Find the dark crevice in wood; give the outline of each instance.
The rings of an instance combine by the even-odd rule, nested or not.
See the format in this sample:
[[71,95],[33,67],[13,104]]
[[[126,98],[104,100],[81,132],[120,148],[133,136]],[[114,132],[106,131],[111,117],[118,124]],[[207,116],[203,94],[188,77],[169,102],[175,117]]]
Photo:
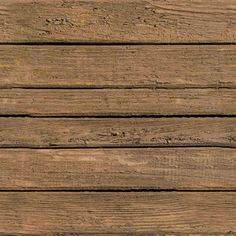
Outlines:
[[7,148],[5,147],[1,147],[0,145],[0,149],[18,149],[33,150],[37,149],[50,150],[61,150],[66,149],[66,150],[70,149],[72,150],[89,149],[93,150],[102,149],[141,149],[145,148],[150,150],[151,149],[166,149],[166,148],[170,149],[174,148],[172,149],[181,148],[179,149],[187,148],[185,149],[207,148],[214,148],[231,149],[235,149],[235,147],[229,146],[224,146],[220,145],[216,146],[210,145],[187,146],[183,146],[179,145],[180,146],[175,145],[177,146],[128,146],[124,147],[120,146],[109,146],[103,147],[99,146],[95,147],[69,147],[67,146],[63,147],[57,146],[59,147],[39,147],[41,148],[33,147],[22,147],[16,146],[12,148],[12,147]]
[[19,86],[7,87],[1,87],[1,84],[0,86],[0,90],[8,90],[12,89],[12,90],[16,89],[33,90],[39,90],[37,89],[44,90],[114,90],[118,89],[129,90],[136,90],[140,89],[153,90],[179,90],[198,89],[203,89],[201,90],[208,89],[216,90],[223,89],[228,89],[233,90],[231,89],[236,89],[236,87],[232,85],[233,86],[222,85],[215,87],[217,86],[206,86],[202,87],[198,86],[173,86],[169,85],[167,86],[94,86],[88,87],[80,86],[76,87],[66,86],[53,86],[47,87],[49,86],[44,86],[34,87],[36,86],[30,87]]
[[42,42],[44,41],[39,42],[35,41],[36,42],[25,42],[21,41],[23,42],[0,42],[0,45],[12,45],[12,46],[16,45],[21,45],[28,46],[26,45],[33,46],[31,45],[38,46],[45,46],[49,45],[60,46],[99,46],[103,45],[108,46],[121,46],[132,45],[137,46],[142,45],[140,46],[151,45],[159,45],[157,46],[166,45],[173,46],[180,45],[184,45],[182,46],[189,45],[236,45],[236,42],[218,42],[214,41],[210,42],[206,41],[207,42],[138,42],[140,41],[134,42],[127,41],[119,42],[114,41],[104,42],[95,42],[97,41],[81,42]]
[[123,149],[131,148],[135,149],[136,148],[182,148],[230,148],[236,148],[235,144],[230,145],[228,144],[210,144],[212,145],[205,144],[193,145],[193,144],[173,145],[162,144],[154,145],[149,145],[151,144],[145,145],[141,145],[133,146],[125,145],[121,146],[117,145],[99,145],[79,146],[71,146],[65,145],[67,146],[59,145],[54,145],[44,146],[22,145],[17,146],[9,144],[10,145],[5,144],[1,146],[0,145],[0,149],[10,149],[8,148],[15,149],[114,149],[121,148],[119,149],[125,148]]
[[0,119],[3,118],[37,118],[43,119],[52,118],[66,118],[64,119],[71,118],[85,118],[83,119],[90,118],[105,118],[109,119],[111,118],[128,119],[137,118],[135,119],[150,118],[170,118],[168,119],[175,118],[236,118],[236,114],[229,115],[221,114],[193,114],[187,115],[189,114],[183,115],[171,115],[145,114],[128,114],[106,115],[55,115],[48,115],[40,114],[42,115],[26,114],[0,114]]
[[235,189],[223,190],[214,190],[210,189],[200,190],[193,190],[185,189],[187,190],[179,189],[180,190],[176,189],[149,189],[143,188],[145,189],[139,188],[141,189],[134,189],[130,188],[130,189],[89,189],[77,189],[79,190],[71,189],[50,189],[46,190],[38,189],[20,189],[22,190],[11,189],[7,190],[1,189],[0,192],[92,192],[110,193],[129,192],[236,192],[236,190]]

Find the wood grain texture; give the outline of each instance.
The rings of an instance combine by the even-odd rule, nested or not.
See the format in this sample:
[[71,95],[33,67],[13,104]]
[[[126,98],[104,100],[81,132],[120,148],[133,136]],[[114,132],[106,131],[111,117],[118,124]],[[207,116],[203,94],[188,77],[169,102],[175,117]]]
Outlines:
[[26,233],[21,233],[7,234],[5,233],[1,234],[0,232],[0,236],[98,236],[123,236],[144,236],[142,235],[149,236],[217,236],[235,236],[234,232],[230,232],[230,231],[226,233],[183,233],[172,233],[174,232],[168,233],[124,233],[77,233],[73,232],[73,233],[68,232],[46,233],[36,233],[30,234]]
[[235,42],[236,22],[236,5],[234,0],[201,1],[155,0],[90,0],[86,1],[60,0],[42,0],[38,1],[28,0],[1,0],[0,9],[0,42],[7,42],[98,42],[162,42],[166,43],[173,42]]
[[91,233],[172,233],[219,233],[236,232],[236,192],[219,193],[215,192],[181,192],[131,193],[127,192],[105,193],[51,192],[50,193],[44,192],[14,192],[0,192],[0,223],[1,233],[22,233],[26,234],[41,233]]
[[0,48],[0,88],[89,88],[236,88],[236,46],[225,46],[221,45],[215,46],[209,46],[205,45],[197,46],[184,46],[178,45],[164,46],[100,46],[11,46],[2,46]]
[[[25,234],[20,233],[8,234],[1,234],[0,232],[0,236],[98,236],[123,236],[144,236],[142,235],[149,236],[216,236],[216,234],[214,233],[172,233],[174,232],[170,233],[78,233],[72,232],[74,233],[66,232],[60,233],[56,232],[58,233],[41,233]],[[217,233],[217,236],[235,236],[235,234],[231,232],[226,232],[228,233]]]
[[206,190],[210,189],[219,190],[236,190],[236,149],[220,148],[151,148],[125,149],[61,149],[57,150],[49,149],[42,150],[32,149],[0,149],[0,190],[22,190],[26,189],[35,190],[92,190],[121,190],[125,189],[130,190],[135,189],[139,190],[160,189],[171,190],[169,189],[184,190]]
[[32,90],[28,89],[4,89],[0,91],[0,115],[19,115],[42,116],[115,116],[138,115],[236,115],[236,90],[232,89],[190,89],[186,90],[178,89],[169,90],[165,89],[158,90],[146,89],[101,89],[86,90],[54,89],[36,89]]
[[[0,232],[0,236],[98,236],[123,236],[144,236],[142,235],[149,236],[216,236],[216,233],[172,233],[174,232],[168,233],[78,233],[72,232],[74,233],[66,232],[60,233],[56,232],[58,233],[41,233],[25,234],[19,233],[21,234],[16,233],[12,234],[1,234]],[[232,232],[229,232],[225,233],[217,233],[217,236],[234,236],[236,235]]]
[[227,146],[236,147],[236,118],[135,118],[123,118],[117,119],[107,118],[91,119],[66,118],[0,118],[0,147],[40,147],[44,148],[51,147],[116,147],[139,146]]

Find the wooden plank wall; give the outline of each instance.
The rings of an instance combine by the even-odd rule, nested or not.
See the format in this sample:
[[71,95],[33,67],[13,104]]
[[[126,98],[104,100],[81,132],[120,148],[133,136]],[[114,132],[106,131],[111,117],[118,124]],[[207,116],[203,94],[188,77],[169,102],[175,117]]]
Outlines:
[[0,236],[25,236],[126,235],[168,236],[191,235],[236,235],[236,2],[232,0],[108,0],[0,0]]

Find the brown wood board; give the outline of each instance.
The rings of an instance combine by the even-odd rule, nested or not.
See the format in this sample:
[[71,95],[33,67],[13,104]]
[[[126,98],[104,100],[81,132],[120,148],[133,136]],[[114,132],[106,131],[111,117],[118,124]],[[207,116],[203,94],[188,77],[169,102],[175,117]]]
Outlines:
[[236,149],[226,148],[125,148],[119,149],[115,148],[107,149],[46,149],[42,150],[38,149],[0,149],[0,190],[136,190],[149,191],[161,189],[168,190],[236,190]]
[[176,89],[171,90],[163,89],[158,90],[148,89],[96,89],[90,90],[86,89],[82,90],[58,89],[36,89],[32,90],[26,89],[2,89],[0,92],[0,115],[19,115],[42,116],[107,116],[152,115],[236,115],[236,89],[186,89],[188,90]]
[[209,233],[219,233],[236,232],[236,193],[234,192],[198,192],[157,192],[153,193],[147,192],[132,193],[126,192],[98,193],[58,192],[0,192],[0,223],[1,233],[16,233],[33,234],[54,233],[54,235],[61,233],[141,233],[172,233]]
[[15,43],[22,42],[83,42],[90,43],[107,42],[128,43],[132,42],[153,43],[212,43],[231,42],[235,43],[236,37],[236,18],[235,9],[236,5],[234,0],[219,0],[215,1],[207,0],[203,1],[175,0],[102,0],[75,1],[71,0],[64,1],[58,0],[41,0],[37,1],[29,0],[1,0],[0,7],[0,42],[11,42]]
[[143,146],[147,147],[152,146],[220,146],[236,147],[236,118],[118,118],[34,118],[0,118],[0,147],[33,147],[37,148],[60,147],[128,147],[132,146],[137,147]]
[[93,46],[95,45],[85,46],[24,46],[0,45],[0,88],[109,88],[217,88],[236,88],[236,46],[232,45],[193,45],[189,46],[183,45],[157,45],[153,46],[149,45],[131,46]]

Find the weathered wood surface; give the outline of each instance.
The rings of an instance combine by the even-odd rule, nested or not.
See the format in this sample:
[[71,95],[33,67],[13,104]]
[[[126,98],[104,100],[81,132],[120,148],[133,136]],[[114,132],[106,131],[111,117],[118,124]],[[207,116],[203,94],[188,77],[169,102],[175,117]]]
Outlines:
[[130,190],[135,189],[144,190],[163,189],[167,190],[171,189],[180,190],[207,190],[211,189],[218,190],[236,190],[236,149],[224,148],[161,148],[115,149],[47,149],[43,150],[33,149],[0,149],[0,190],[22,190],[26,189],[35,190],[76,190],[120,190],[126,189]]
[[5,46],[0,46],[0,88],[85,88],[223,88],[236,88],[236,46],[225,46],[221,45],[215,46],[200,45],[196,46],[182,46],[180,45],[164,46],[87,46]]
[[95,89],[91,90],[49,89],[4,89],[0,91],[0,115],[19,115],[42,116],[115,116],[138,115],[227,115],[236,115],[236,89],[185,89],[187,90],[177,89],[170,90],[164,89],[157,90],[149,89]]
[[[165,234],[161,233],[76,233],[65,232],[61,233],[41,233],[25,234],[19,233],[21,234],[15,233],[13,234],[15,235],[9,234],[1,234],[0,232],[0,236],[98,236],[122,236],[144,236],[142,235],[149,236],[192,236],[217,236],[213,233],[208,234],[210,233],[205,234],[205,233],[200,234],[198,233],[199,234],[192,233],[194,234],[188,233],[169,233]],[[229,233],[217,234],[217,235],[218,236],[235,236],[235,234],[231,232],[227,232]]]
[[[58,233],[37,233],[27,234],[29,233],[24,234],[20,233],[8,234],[3,233],[2,235],[0,232],[0,236],[105,236],[144,236],[142,235],[149,236],[191,236],[215,236],[216,234],[208,234],[210,233],[204,234],[206,233],[200,234],[192,234],[186,233],[188,234],[182,233],[184,234],[176,233],[169,233],[165,234],[161,233],[160,234],[154,233],[78,233],[72,232],[74,233],[66,232],[60,233],[56,232]],[[234,233],[228,232],[230,233],[222,234],[218,234],[216,235],[219,236],[235,236]]]
[[236,147],[236,118],[135,118],[96,118],[98,119],[88,118],[36,118],[0,118],[0,147],[40,147],[44,148],[51,147],[116,147],[139,146],[227,146]]
[[68,0],[64,1],[60,0],[42,0],[38,1],[28,0],[1,0],[0,7],[0,42],[96,42],[165,42],[163,43],[176,42],[186,43],[193,42],[236,42],[236,13],[235,15],[236,4],[234,0],[219,0],[215,1],[207,0],[203,1],[175,0],[113,0],[109,1],[105,0],[96,0],[80,1]]
[[236,192],[226,192],[223,194],[220,192],[158,192],[154,193],[146,192],[133,193],[125,192],[104,193],[52,192],[49,193],[45,192],[0,192],[0,223],[1,233],[23,233],[27,234],[40,233],[60,233],[64,232],[91,233],[166,233],[174,232],[183,233],[222,233],[232,232],[236,233]]

